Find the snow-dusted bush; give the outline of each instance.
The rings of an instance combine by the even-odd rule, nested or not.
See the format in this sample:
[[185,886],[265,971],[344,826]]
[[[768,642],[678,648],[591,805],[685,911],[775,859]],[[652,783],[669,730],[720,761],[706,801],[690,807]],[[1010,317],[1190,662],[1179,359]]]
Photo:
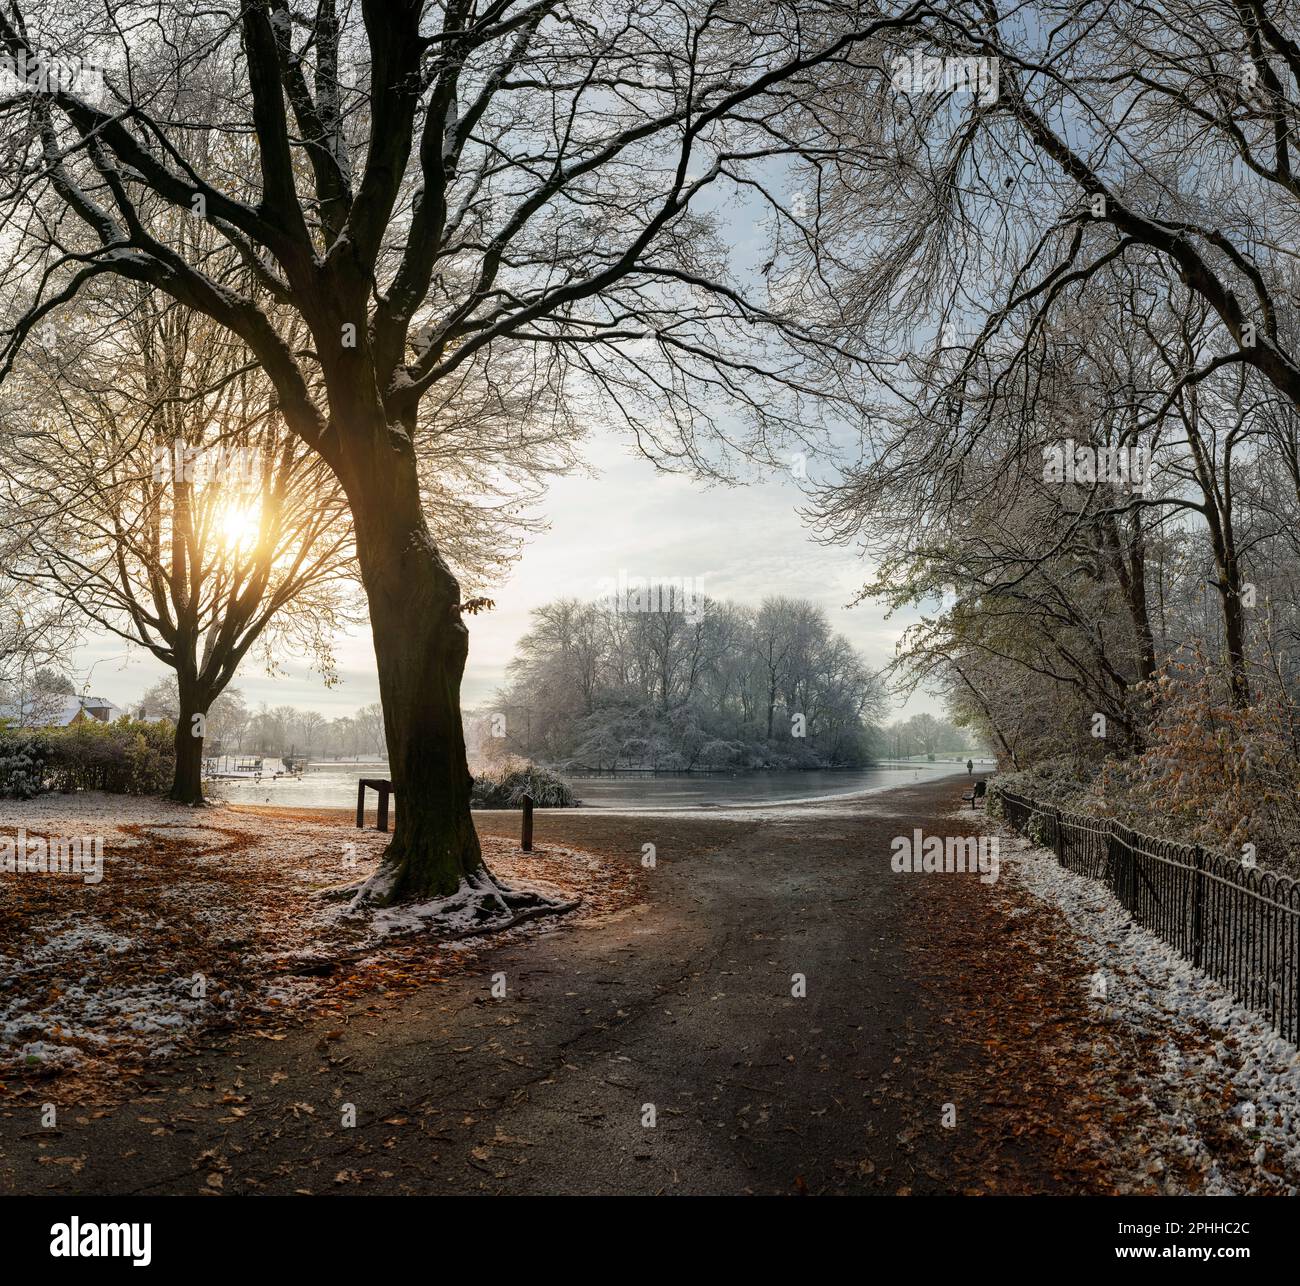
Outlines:
[[1097,817],[1113,817],[1146,834],[1237,855],[1250,843],[1260,864],[1293,876],[1300,875],[1300,711],[1284,694],[1257,691],[1247,704],[1235,704],[1220,668],[1195,653],[1168,664],[1147,688],[1148,719],[1141,754],[1109,756],[1099,763],[1066,756],[1046,760],[1022,771],[998,773],[997,785],[1013,793]]
[[146,723],[123,718],[110,725],[87,719],[68,727],[44,732],[49,788],[67,792],[83,789],[138,795],[161,793],[170,788],[174,767],[173,727],[168,723]]
[[24,729],[0,729],[0,797],[31,799],[45,790],[46,765],[46,747],[43,733]]
[[474,779],[471,804],[473,808],[488,809],[520,808],[524,794],[531,795],[535,807],[569,807],[579,802],[570,783],[554,771],[521,759],[508,759],[487,769]]
[[65,728],[23,729],[0,729],[0,796],[30,799],[48,789],[68,793],[81,789],[139,795],[165,792],[170,785],[174,766],[173,729],[167,723],[144,723],[124,718],[110,725],[87,719]]
[[1106,765],[1095,791],[1128,817],[1157,818],[1176,837],[1233,853],[1249,842],[1262,862],[1294,875],[1300,872],[1295,854],[1300,845],[1300,712],[1285,695],[1258,691],[1247,704],[1233,704],[1223,675],[1201,655],[1170,663],[1153,684],[1152,719],[1144,752],[1134,760]]
[[752,608],[703,597],[692,615],[672,605],[648,610],[564,598],[537,609],[510,668],[510,685],[497,695],[490,716],[496,726],[477,749],[490,760],[505,752],[577,769],[631,768],[667,772],[728,769],[857,767],[874,762],[878,739],[872,728],[888,709],[883,680],[843,637],[836,635],[824,610],[808,601],[772,597]]
[[1080,804],[1086,799],[1090,800],[1099,769],[1098,762],[1066,755],[1044,760],[1027,768],[1015,771],[998,771],[997,782],[999,786],[1015,794],[1064,806]]

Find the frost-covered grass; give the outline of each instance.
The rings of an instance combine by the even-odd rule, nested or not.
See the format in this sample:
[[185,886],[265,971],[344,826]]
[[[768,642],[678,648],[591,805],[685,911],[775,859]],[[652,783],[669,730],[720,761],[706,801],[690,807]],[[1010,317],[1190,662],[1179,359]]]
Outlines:
[[[104,879],[90,886],[76,876],[0,873],[0,1085],[10,1088],[74,1070],[78,1091],[88,1102],[125,1073],[133,1075],[216,1027],[255,1032],[338,1004],[341,996],[426,982],[447,958],[438,935],[456,936],[431,908],[394,908],[379,917],[344,917],[315,894],[372,875],[389,836],[353,828],[347,813],[272,812],[224,807],[193,810],[161,800],[85,793],[0,801],[0,835],[54,836],[96,834],[104,840]],[[484,836],[484,857],[505,886],[533,882],[560,901],[579,896],[597,907],[606,896],[620,896],[624,879],[594,855],[545,847],[523,856],[511,841]]]
[[514,758],[486,768],[474,778],[472,807],[482,809],[504,809],[520,807],[525,794],[531,795],[535,807],[571,807],[579,801],[569,781],[552,770],[521,759]]

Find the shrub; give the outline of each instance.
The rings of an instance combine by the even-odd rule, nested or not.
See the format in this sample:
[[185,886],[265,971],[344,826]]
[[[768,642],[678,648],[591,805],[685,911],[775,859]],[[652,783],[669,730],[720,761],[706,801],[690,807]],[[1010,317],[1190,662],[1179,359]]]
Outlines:
[[44,732],[25,729],[0,729],[0,797],[30,799],[40,794],[45,788],[47,748]]
[[1167,664],[1146,691],[1149,716],[1143,752],[1134,756],[1109,755],[1099,766],[1070,756],[1042,762],[1020,772],[998,773],[997,784],[1012,792],[1092,816],[1115,819],[1159,838],[1239,855],[1244,844],[1253,844],[1259,863],[1292,876],[1300,876],[1300,713],[1286,693],[1255,690],[1249,705],[1234,705],[1220,670],[1196,650]]
[[29,799],[43,790],[56,790],[68,793],[78,790],[100,790],[111,793],[136,794],[160,793],[169,787],[174,767],[173,731],[169,724],[136,722],[125,717],[110,725],[87,719],[65,728],[0,731],[0,794]]
[[169,787],[174,769],[173,730],[169,724],[145,723],[123,718],[110,726],[87,720],[57,732],[52,739],[52,759],[58,790],[99,789],[107,792],[139,795],[161,793]]
[[1235,853],[1247,842],[1255,844],[1259,858],[1293,874],[1297,873],[1295,849],[1300,833],[1300,724],[1294,704],[1285,695],[1256,691],[1249,705],[1234,706],[1221,675],[1200,653],[1169,664],[1154,685],[1152,726],[1145,751],[1136,762],[1116,766],[1106,781],[1108,792],[1145,812],[1161,816],[1177,837]]
[[490,767],[474,779],[471,803],[473,807],[484,809],[519,808],[525,792],[531,796],[536,807],[567,807],[575,805],[578,801],[571,784],[557,773],[526,760],[512,758]]
[[1093,761],[1067,754],[1038,762],[1022,770],[1000,769],[997,774],[997,784],[1013,793],[1066,806],[1090,794],[1097,775],[1098,765]]

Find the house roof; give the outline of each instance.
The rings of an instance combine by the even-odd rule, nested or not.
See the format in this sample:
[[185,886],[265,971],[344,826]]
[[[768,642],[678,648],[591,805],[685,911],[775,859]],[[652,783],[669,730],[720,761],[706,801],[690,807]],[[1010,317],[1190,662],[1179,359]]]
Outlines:
[[84,711],[91,717],[102,717],[105,721],[112,722],[124,712],[105,698],[93,696],[66,696],[44,699],[28,694],[17,704],[0,705],[0,718],[23,724],[30,722],[33,714],[42,715],[42,727],[68,727]]

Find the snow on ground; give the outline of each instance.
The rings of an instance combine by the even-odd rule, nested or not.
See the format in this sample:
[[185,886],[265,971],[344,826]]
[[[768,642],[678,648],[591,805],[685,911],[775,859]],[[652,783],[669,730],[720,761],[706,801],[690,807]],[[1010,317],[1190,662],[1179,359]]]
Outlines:
[[[197,810],[156,797],[116,795],[93,791],[71,794],[49,793],[30,800],[0,799],[0,832],[11,833],[20,826],[36,833],[64,834],[109,833],[126,824],[193,821]],[[206,818],[206,811],[196,814]]]
[[1106,886],[1062,867],[1051,850],[1039,849],[1004,825],[1000,826],[1002,874],[1012,885],[1056,909],[1077,937],[1073,945],[1093,973],[1080,981],[1105,1022],[1109,1023],[1123,1046],[1154,1050],[1156,1071],[1143,1087],[1157,1125],[1147,1138],[1126,1141],[1153,1156],[1179,1151],[1202,1173],[1205,1194],[1220,1195],[1243,1191],[1243,1181],[1222,1174],[1212,1134],[1221,1129],[1246,1132],[1256,1145],[1252,1158],[1262,1184],[1287,1186],[1294,1194],[1300,1184],[1300,1054],[1259,1016],[1236,1002],[1221,985],[1195,968],[1173,948],[1135,922]]
[[[215,1027],[260,1030],[377,988],[391,990],[435,980],[445,965],[473,953],[441,950],[435,939],[402,937],[400,931],[429,926],[393,911],[378,925],[369,917],[344,917],[314,894],[372,874],[389,837],[353,828],[346,813],[330,816],[217,807],[195,810],[163,800],[85,793],[0,801],[0,837],[100,837],[104,855],[103,882],[87,884],[79,874],[0,873],[0,1089],[31,1084],[71,1069],[90,1094],[125,1072],[133,1075]],[[625,898],[629,880],[596,855],[545,847],[525,856],[510,841],[488,837],[482,842],[489,865],[504,881],[530,884],[597,909]]]

